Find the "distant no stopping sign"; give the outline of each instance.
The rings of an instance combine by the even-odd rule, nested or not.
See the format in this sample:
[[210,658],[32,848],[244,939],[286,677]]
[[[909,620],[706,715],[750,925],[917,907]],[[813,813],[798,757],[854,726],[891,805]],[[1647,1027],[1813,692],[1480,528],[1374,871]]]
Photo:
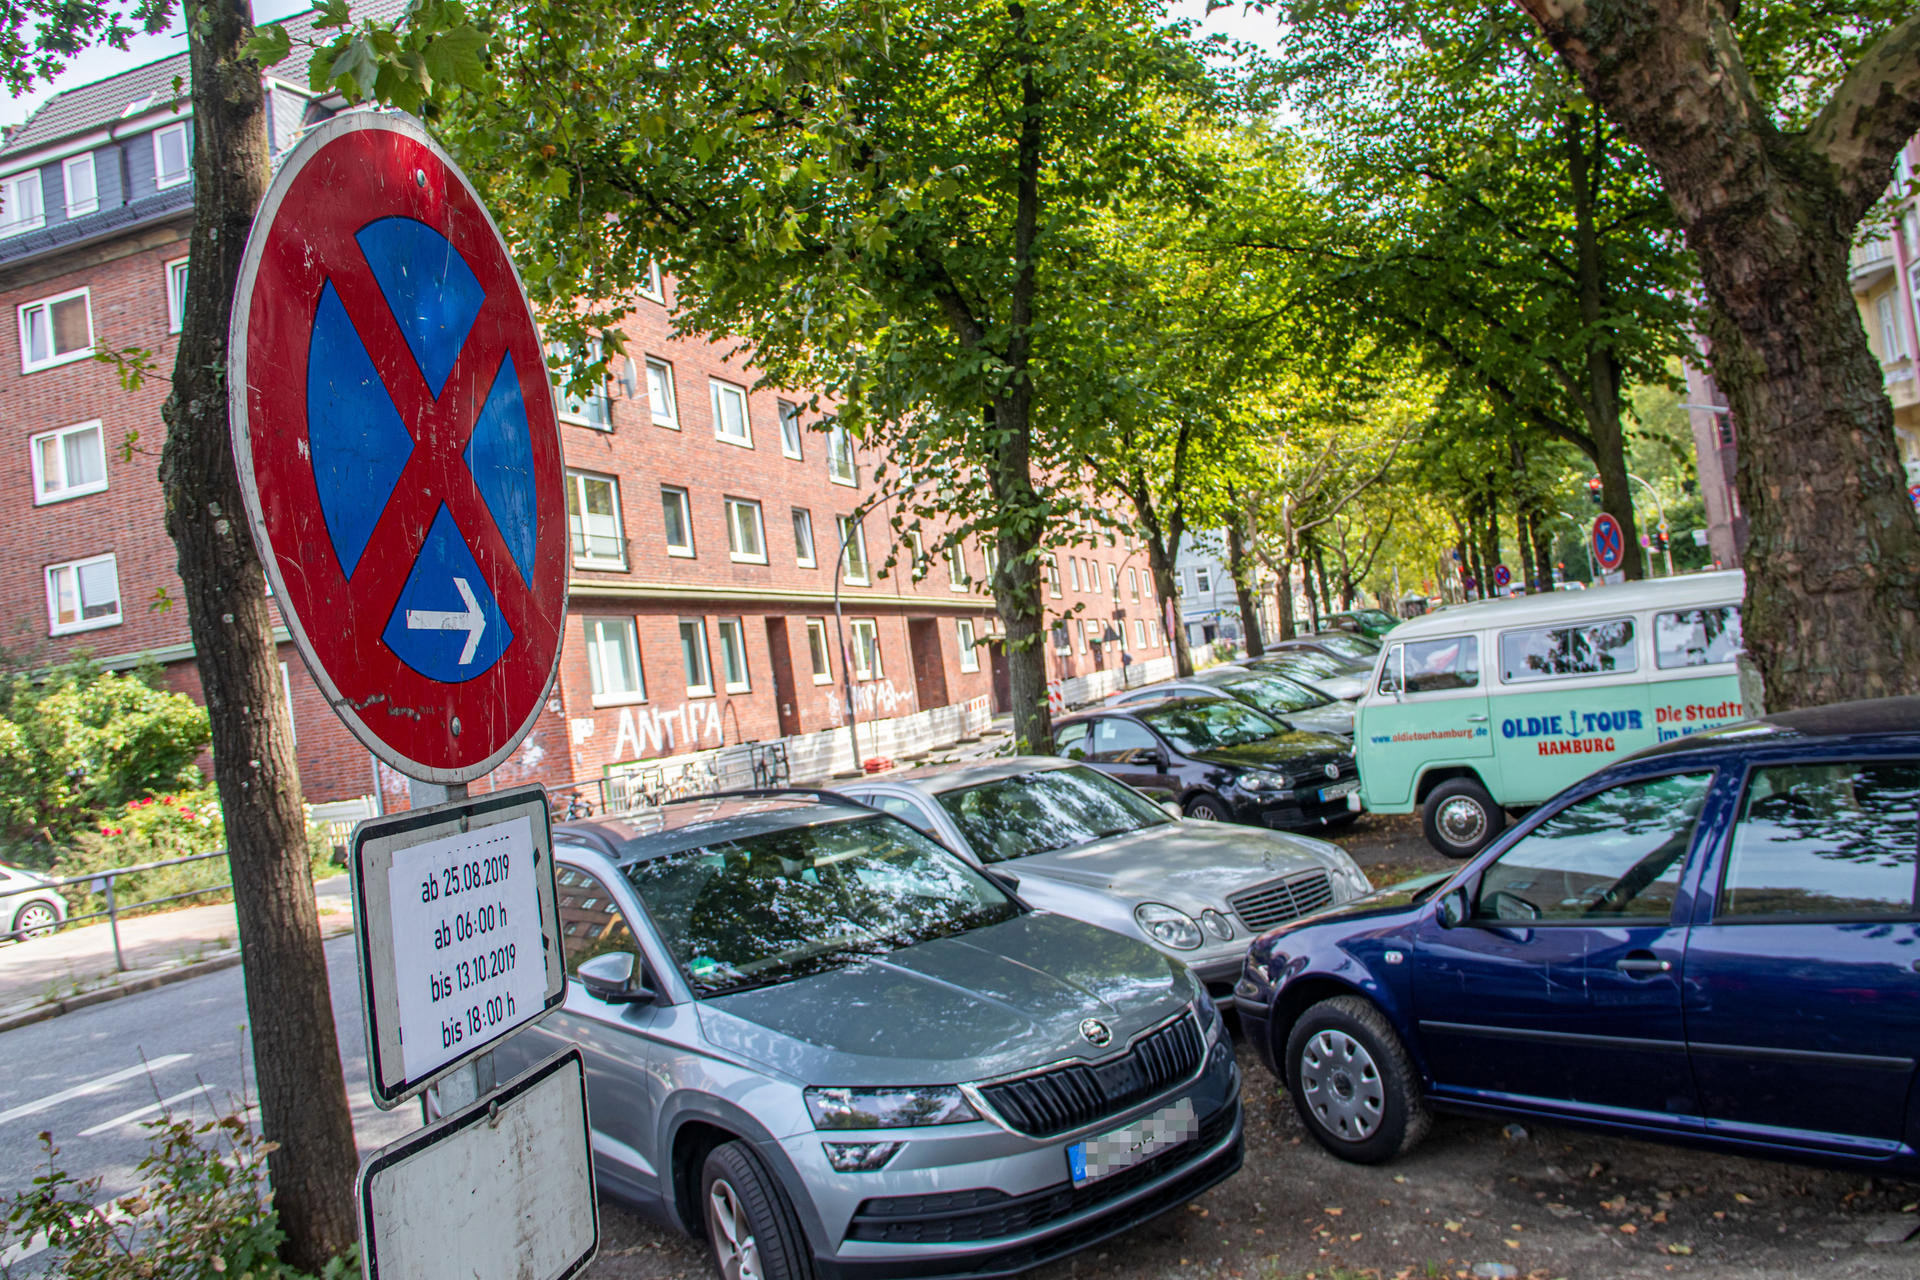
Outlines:
[[1603,512],[1595,519],[1591,529],[1591,544],[1595,560],[1604,571],[1611,572],[1619,568],[1624,557],[1625,539],[1623,531],[1618,521],[1612,514]]

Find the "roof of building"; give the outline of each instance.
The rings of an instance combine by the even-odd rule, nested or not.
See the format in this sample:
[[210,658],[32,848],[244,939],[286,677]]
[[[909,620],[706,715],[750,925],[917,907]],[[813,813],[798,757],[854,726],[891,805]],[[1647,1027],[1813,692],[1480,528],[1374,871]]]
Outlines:
[[[4,146],[0,146],[0,160],[14,154],[58,142],[67,137],[107,125],[128,115],[128,108],[138,106],[133,116],[170,109],[185,94],[189,72],[188,53],[181,52],[54,95],[6,137]],[[306,85],[309,50],[303,42],[328,39],[330,34],[314,28],[319,10],[308,10],[282,20],[293,42],[292,52],[279,63],[266,69],[266,74],[300,85]],[[391,20],[402,12],[405,0],[367,0],[355,6],[355,17]]]

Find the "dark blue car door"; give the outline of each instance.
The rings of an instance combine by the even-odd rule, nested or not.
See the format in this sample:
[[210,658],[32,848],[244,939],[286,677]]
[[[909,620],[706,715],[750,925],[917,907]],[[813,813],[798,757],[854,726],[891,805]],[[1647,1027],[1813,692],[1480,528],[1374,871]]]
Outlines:
[[1478,871],[1468,923],[1445,929],[1430,917],[1416,936],[1414,997],[1418,1040],[1437,1095],[1469,1101],[1570,1110],[1596,1118],[1697,1128],[1697,1101],[1687,1063],[1680,991],[1686,948],[1684,877],[1715,774],[1696,770],[1627,781],[1575,800],[1546,817]]
[[1684,987],[1690,1049],[1708,1128],[1725,1136],[1867,1154],[1915,1145],[1915,1057],[1920,1051],[1920,914],[1916,912],[1916,852],[1920,847],[1920,760],[1830,758],[1755,765],[1748,774],[1736,824],[1708,873],[1714,898],[1692,930]]

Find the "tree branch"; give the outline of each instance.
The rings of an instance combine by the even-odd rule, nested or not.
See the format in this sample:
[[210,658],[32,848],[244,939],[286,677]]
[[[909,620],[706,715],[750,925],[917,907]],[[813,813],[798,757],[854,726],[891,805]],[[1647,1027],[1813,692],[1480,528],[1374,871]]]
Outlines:
[[1838,182],[1856,220],[1880,197],[1890,179],[1890,167],[1898,150],[1920,129],[1920,13],[1913,13],[1893,27],[1863,53],[1812,126],[1808,142],[1838,169]]

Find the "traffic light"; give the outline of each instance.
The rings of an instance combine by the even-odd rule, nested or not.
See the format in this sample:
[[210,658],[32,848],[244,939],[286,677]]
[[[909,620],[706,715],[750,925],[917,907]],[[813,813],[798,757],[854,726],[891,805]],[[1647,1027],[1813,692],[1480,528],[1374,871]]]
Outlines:
[[1597,475],[1589,478],[1587,486],[1592,506],[1596,509],[1602,508],[1603,503],[1602,493],[1603,489],[1602,480]]
[[1655,538],[1657,548],[1663,552],[1668,551],[1670,542],[1669,533],[1663,528],[1656,533]]

